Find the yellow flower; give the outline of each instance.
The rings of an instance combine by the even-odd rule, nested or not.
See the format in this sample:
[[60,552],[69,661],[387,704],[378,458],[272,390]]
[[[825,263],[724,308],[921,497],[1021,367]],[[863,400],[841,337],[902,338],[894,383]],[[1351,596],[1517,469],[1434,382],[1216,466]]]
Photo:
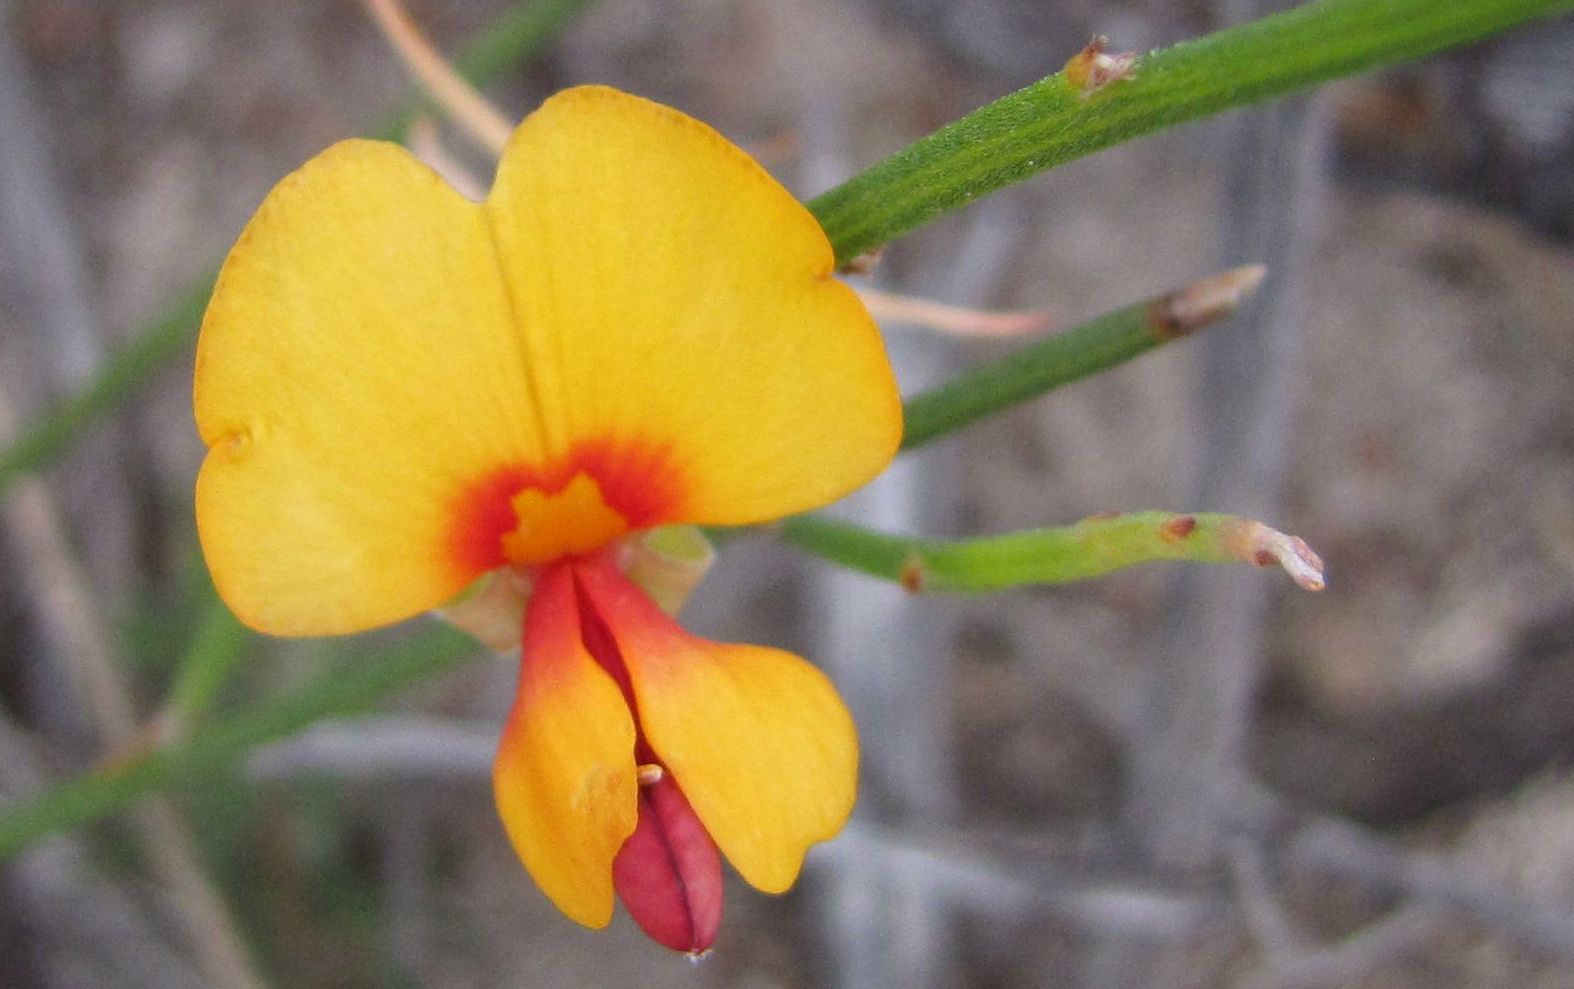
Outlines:
[[337,144],[282,181],[265,200],[225,262],[202,328],[196,359],[195,418],[209,452],[197,483],[197,521],[206,558],[221,596],[251,628],[278,635],[344,634],[385,625],[442,605],[486,573],[503,570],[534,582],[524,625],[520,685],[497,755],[494,790],[502,821],[530,875],[570,918],[596,928],[609,922],[616,891],[651,935],[682,951],[707,948],[720,912],[719,850],[751,885],[773,893],[792,885],[808,846],[839,831],[854,802],[857,749],[850,717],[826,678],[804,660],[776,649],[709,642],[686,633],[618,568],[626,538],[659,524],[752,524],[823,505],[867,481],[893,457],[901,431],[899,397],[875,327],[854,294],[833,278],[833,252],[813,217],[753,161],[706,126],[667,108],[599,86],[558,94],[517,128],[485,203],[467,202],[399,147],[361,140]]

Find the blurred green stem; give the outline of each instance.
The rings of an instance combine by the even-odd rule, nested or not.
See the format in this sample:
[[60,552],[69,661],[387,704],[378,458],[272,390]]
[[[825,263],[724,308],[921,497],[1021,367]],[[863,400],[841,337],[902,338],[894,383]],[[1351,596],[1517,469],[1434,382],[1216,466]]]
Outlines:
[[[595,0],[531,0],[517,4],[462,49],[453,62],[460,75],[477,85],[485,85],[517,66],[532,59],[561,34],[577,16],[592,4]],[[402,116],[385,124],[383,128],[392,133],[402,130],[412,111],[405,110]]]
[[1302,541],[1249,519],[1214,513],[1184,514],[1150,511],[1085,519],[1071,526],[1028,530],[1000,536],[952,541],[925,540],[878,533],[844,522],[808,515],[787,519],[779,525],[781,539],[844,566],[902,584],[908,591],[989,591],[1030,584],[1056,584],[1089,579],[1135,564],[1157,561],[1278,564],[1304,589],[1319,590],[1323,585],[1321,560]]
[[12,442],[0,449],[0,495],[19,478],[45,465],[64,452],[79,433],[98,419],[115,409],[184,351],[204,307],[215,276],[209,275],[183,292],[177,302],[159,319],[136,334],[130,342],[116,350],[103,364],[93,381],[80,391],[50,407],[19,430]]
[[206,583],[198,626],[188,647],[179,659],[166,703],[158,716],[161,737],[167,739],[184,737],[200,724],[212,707],[223,686],[245,654],[251,634],[234,616],[218,597],[211,584]]
[[1394,64],[1469,43],[1524,22],[1574,8],[1574,0],[1320,0],[1141,57],[1132,76],[1086,96],[1058,73],[979,109],[928,136],[809,203],[833,242],[838,262],[844,264],[948,212],[1034,174],[1108,147],[1232,108],[1278,97],[1322,82]]
[[440,674],[481,653],[472,639],[443,625],[431,624],[407,640],[344,664],[300,691],[259,704],[158,749],[142,752],[51,788],[32,801],[0,810],[0,860],[14,854],[48,833],[89,823],[161,788],[228,767],[254,747],[289,735],[319,720],[362,713],[398,690]]

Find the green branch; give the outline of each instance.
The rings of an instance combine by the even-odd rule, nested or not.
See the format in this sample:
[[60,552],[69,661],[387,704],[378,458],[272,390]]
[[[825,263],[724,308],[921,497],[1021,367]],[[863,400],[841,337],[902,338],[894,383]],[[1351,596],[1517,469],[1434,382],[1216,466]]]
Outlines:
[[1086,519],[1072,526],[1029,530],[993,537],[952,541],[924,540],[875,532],[847,523],[805,514],[783,521],[778,528],[782,539],[831,561],[900,584],[911,592],[946,591],[982,592],[1032,584],[1056,584],[1089,579],[1135,564],[1158,561],[1279,564],[1304,588],[1318,590],[1323,586],[1322,563],[1304,542],[1249,519],[1213,513],[1185,514],[1151,511]]
[[183,291],[177,302],[163,315],[109,356],[93,380],[82,390],[58,402],[23,426],[10,444],[0,449],[0,495],[20,477],[48,464],[65,451],[80,432],[100,418],[113,411],[183,352],[203,311],[216,272]]
[[464,634],[435,623],[404,642],[362,656],[322,676],[312,685],[208,725],[164,747],[138,753],[51,788],[31,801],[0,809],[0,860],[11,856],[47,834],[92,822],[160,788],[230,767],[253,747],[288,736],[317,721],[365,712],[394,693],[450,669],[479,654],[475,641]]
[[1086,97],[1058,73],[970,113],[808,204],[828,233],[843,264],[946,213],[1039,172],[1120,143],[1237,107],[1282,96],[1329,80],[1395,64],[1468,43],[1531,20],[1574,8],[1574,0],[1321,0],[1150,54],[1137,61],[1134,76]]
[[[563,32],[594,0],[530,0],[517,4],[468,43],[454,59],[454,65],[460,75],[476,85],[483,86],[498,79],[516,67],[532,60]],[[397,119],[384,127],[395,135],[402,131],[403,119]]]
[[1261,282],[1265,269],[1256,265],[1231,270],[1170,293],[1108,313],[1089,322],[1049,336],[961,374],[946,383],[908,399],[904,404],[903,450],[910,449],[1061,386],[1111,368],[1230,315]]
[[209,716],[221,691],[246,655],[247,648],[254,638],[220,599],[210,583],[205,583],[197,627],[188,646],[177,662],[165,704],[157,716],[163,738],[185,737]]

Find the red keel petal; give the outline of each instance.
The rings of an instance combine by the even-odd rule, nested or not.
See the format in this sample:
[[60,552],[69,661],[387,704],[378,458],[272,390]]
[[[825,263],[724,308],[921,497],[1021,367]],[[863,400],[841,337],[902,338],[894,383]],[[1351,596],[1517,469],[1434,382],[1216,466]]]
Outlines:
[[707,952],[715,939],[721,919],[723,897],[721,863],[717,848],[670,774],[640,789],[638,824],[613,861],[613,878],[616,891],[631,915],[650,938],[671,949],[697,955]]

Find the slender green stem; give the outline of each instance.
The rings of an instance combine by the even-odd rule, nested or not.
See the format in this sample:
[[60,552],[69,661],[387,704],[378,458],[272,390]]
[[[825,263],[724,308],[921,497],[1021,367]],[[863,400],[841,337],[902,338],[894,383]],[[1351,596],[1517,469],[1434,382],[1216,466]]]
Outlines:
[[[56,403],[23,428],[10,445],[0,449],[0,494],[18,477],[41,468],[60,456],[81,431],[113,410],[187,350],[218,274],[215,266],[196,278],[164,313],[132,335],[129,342],[107,359],[95,379],[80,391]],[[456,67],[471,83],[484,84],[537,53],[593,0],[532,0],[517,5],[469,44],[455,60]],[[367,133],[380,139],[397,140],[425,101],[417,96],[385,116]]]
[[172,737],[184,737],[200,724],[212,708],[222,688],[245,655],[252,635],[234,616],[208,584],[203,602],[198,626],[190,644],[178,662],[165,706],[160,714],[164,730]]
[[1151,511],[1087,519],[1067,527],[1035,529],[993,537],[952,541],[926,540],[878,533],[851,524],[810,515],[789,518],[780,524],[780,536],[786,541],[839,564],[901,584],[910,591],[989,591],[1029,584],[1054,584],[1090,579],[1124,567],[1152,561],[1233,562],[1281,565],[1303,588],[1322,588],[1322,563],[1302,541],[1251,520],[1223,514],[1181,514]]
[[1329,80],[1394,64],[1467,43],[1530,20],[1574,8],[1574,0],[1321,0],[1145,56],[1136,65],[1135,76],[1086,97],[1058,73],[989,104],[921,140],[808,204],[830,236],[842,264],[948,212],[1043,170],[1129,140],[1236,107],[1277,97]]
[[480,654],[471,638],[446,626],[433,624],[411,638],[326,675],[305,689],[269,701],[201,729],[167,746],[150,750],[53,787],[29,802],[0,809],[0,859],[9,857],[45,835],[94,821],[160,788],[228,767],[257,745],[285,737],[317,721],[364,712],[398,690],[428,679]]
[[464,47],[454,60],[455,67],[461,75],[476,85],[484,85],[497,79],[515,67],[536,57],[570,25],[575,18],[596,0],[530,0],[514,6]]
[[909,398],[904,405],[903,450],[911,449],[1053,389],[1113,367],[1229,315],[1261,281],[1265,269],[1254,265],[1228,271],[1150,300],[1128,306],[1020,348],[992,362],[975,367],[944,384]]
[[62,453],[84,428],[113,410],[183,352],[206,303],[213,276],[185,290],[170,309],[108,358],[93,380],[79,392],[60,401],[20,429],[15,439],[0,451],[0,494],[16,479],[43,466]]

